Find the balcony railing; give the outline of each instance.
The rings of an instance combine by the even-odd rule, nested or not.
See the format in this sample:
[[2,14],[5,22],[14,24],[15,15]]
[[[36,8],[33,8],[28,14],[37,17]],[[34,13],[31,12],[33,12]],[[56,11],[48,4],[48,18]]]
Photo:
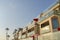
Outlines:
[[29,31],[28,36],[31,36],[35,34],[33,30],[32,32],[30,32]]
[[41,28],[41,34],[45,34],[50,32],[49,25],[48,25],[43,28]]
[[30,38],[21,39],[24,40],[33,40],[33,38],[29,37]]
[[21,36],[23,37],[21,38],[26,38],[26,34]]
[[54,11],[52,11],[48,13],[40,18],[40,22],[41,21],[49,17],[54,14]]
[[60,10],[55,11],[54,9],[53,11],[51,11],[45,15],[40,18],[40,21],[42,21],[49,17],[53,15],[53,14],[60,15],[60,14],[57,13],[60,13]]

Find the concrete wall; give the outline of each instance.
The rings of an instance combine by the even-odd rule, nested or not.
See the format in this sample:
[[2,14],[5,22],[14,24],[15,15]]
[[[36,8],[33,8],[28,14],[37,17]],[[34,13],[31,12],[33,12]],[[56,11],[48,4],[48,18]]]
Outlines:
[[[54,32],[41,35],[38,36],[38,40],[60,40],[60,31],[56,32]],[[23,40],[33,40],[33,38],[32,37],[28,37],[30,38],[20,39]],[[35,40],[37,40],[36,38]]]

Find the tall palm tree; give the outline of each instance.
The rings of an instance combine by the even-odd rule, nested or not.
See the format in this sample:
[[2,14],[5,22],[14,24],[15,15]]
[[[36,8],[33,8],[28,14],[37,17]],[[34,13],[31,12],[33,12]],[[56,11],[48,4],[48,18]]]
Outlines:
[[[21,35],[22,33],[23,28],[19,28],[18,30],[18,38],[19,36],[20,33],[19,32],[21,32]],[[20,34],[21,37],[22,39],[22,35],[21,36]],[[19,40],[20,39],[18,39],[18,40]]]
[[24,28],[19,28],[18,32],[19,31],[20,31]]
[[6,40],[9,40],[10,35],[8,35],[8,32],[9,28],[4,29],[6,30]]
[[8,35],[8,32],[9,28],[4,29],[6,30],[6,35]]
[[17,29],[15,29],[13,33],[13,34],[16,33]]
[[16,40],[16,33],[17,29],[15,29],[13,33],[14,39],[15,40]]
[[6,31],[10,30],[8,29],[10,28],[6,28]]
[[26,26],[26,33],[28,33],[28,26]]

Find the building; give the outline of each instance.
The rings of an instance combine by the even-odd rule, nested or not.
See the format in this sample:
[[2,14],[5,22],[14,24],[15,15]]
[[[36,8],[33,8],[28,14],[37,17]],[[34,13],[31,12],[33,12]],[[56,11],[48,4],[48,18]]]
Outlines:
[[[19,36],[19,40],[54,40],[56,36],[56,40],[60,39],[59,36],[60,38],[60,32],[57,31],[60,31],[60,1],[59,1],[57,2],[53,5],[52,4],[52,8],[51,6],[47,11],[41,13],[39,17],[37,18],[39,19],[34,19],[32,23],[28,24],[25,28],[24,27],[22,31],[21,29]],[[58,34],[55,33],[58,32]]]

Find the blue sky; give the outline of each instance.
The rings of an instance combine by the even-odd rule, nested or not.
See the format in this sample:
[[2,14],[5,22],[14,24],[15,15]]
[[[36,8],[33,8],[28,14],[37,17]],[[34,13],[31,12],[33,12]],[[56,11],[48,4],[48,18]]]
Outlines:
[[[57,1],[55,0],[0,0],[0,39],[4,40],[5,39],[5,29],[6,27],[10,28],[9,33],[12,34],[13,30],[16,28],[23,27],[30,22],[42,12],[52,4]],[[2,38],[3,36],[4,38]]]

